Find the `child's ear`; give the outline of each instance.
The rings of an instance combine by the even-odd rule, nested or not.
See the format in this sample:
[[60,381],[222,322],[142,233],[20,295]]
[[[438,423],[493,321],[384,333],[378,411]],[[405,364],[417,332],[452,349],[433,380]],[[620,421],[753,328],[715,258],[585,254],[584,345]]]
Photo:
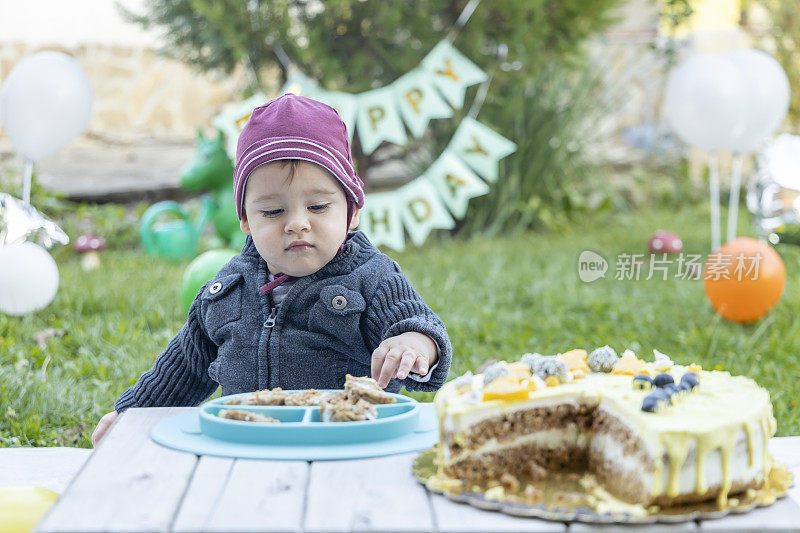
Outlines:
[[240,222],[240,227],[243,232],[247,235],[252,235],[250,229],[245,213],[243,213]]
[[358,208],[354,208],[354,212],[351,221],[350,225],[348,229],[353,230],[357,228],[359,224],[359,210]]

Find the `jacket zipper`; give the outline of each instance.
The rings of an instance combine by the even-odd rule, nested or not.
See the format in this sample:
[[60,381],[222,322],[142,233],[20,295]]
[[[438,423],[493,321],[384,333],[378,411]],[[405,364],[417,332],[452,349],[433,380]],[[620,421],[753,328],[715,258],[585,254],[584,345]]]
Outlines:
[[267,301],[270,308],[270,313],[264,323],[264,328],[266,328],[266,337],[264,359],[266,366],[265,378],[266,378],[264,385],[267,388],[271,388],[272,374],[270,367],[270,346],[271,336],[276,320],[278,308],[275,304],[271,293],[267,295]]
[[277,312],[277,307],[272,307],[269,315],[264,323],[264,327],[267,328],[271,328],[275,325]]

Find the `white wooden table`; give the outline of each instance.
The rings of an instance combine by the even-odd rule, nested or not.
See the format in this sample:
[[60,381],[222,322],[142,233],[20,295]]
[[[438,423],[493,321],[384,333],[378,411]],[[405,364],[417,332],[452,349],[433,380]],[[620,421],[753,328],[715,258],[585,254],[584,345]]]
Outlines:
[[[201,456],[172,450],[154,443],[149,436],[150,427],[164,418],[195,408],[128,409],[118,420],[67,487],[64,493],[37,528],[38,533],[131,532],[253,532],[257,531],[326,532],[372,531],[391,532],[556,532],[596,530],[653,531],[713,530],[718,531],[800,531],[800,487],[771,507],[736,516],[678,525],[657,525],[644,528],[613,526],[598,527],[521,518],[478,509],[427,493],[413,478],[410,467],[416,453],[352,461],[275,461],[239,460]],[[777,459],[787,464],[800,480],[800,437],[773,439],[770,446]]]

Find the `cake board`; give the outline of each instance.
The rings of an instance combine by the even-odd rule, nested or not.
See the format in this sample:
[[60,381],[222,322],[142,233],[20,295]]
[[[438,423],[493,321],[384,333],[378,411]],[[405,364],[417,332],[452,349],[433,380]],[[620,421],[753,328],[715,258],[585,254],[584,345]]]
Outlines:
[[[720,509],[710,502],[683,505],[677,508],[642,513],[633,513],[622,510],[610,511],[601,511],[585,506],[573,506],[548,503],[530,504],[499,500],[483,492],[466,489],[454,491],[445,489],[435,480],[438,470],[436,463],[436,447],[420,452],[412,465],[412,472],[416,480],[430,492],[441,495],[453,501],[466,504],[487,511],[494,511],[518,517],[536,518],[561,522],[579,522],[595,524],[651,524],[658,523],[673,524],[698,520],[718,519],[733,514],[743,514],[760,507],[767,507],[776,501],[787,497],[787,489],[782,490],[765,501],[759,497],[767,493],[766,489],[758,489],[750,496],[741,495],[731,499],[727,507]],[[790,475],[785,465],[776,464],[772,474],[779,476]]]

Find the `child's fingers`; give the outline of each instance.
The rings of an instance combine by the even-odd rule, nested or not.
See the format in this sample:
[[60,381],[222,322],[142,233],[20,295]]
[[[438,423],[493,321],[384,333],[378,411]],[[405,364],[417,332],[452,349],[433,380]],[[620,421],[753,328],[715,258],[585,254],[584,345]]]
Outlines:
[[383,344],[382,344],[373,352],[371,360],[371,377],[377,381],[379,379],[381,370],[384,364],[385,359],[388,352],[389,348]]
[[423,356],[419,356],[416,360],[414,364],[413,371],[421,375],[426,375],[429,369],[428,364],[427,358]]
[[111,423],[106,414],[100,421],[99,421],[91,437],[93,447],[95,447],[99,441],[104,435]]
[[91,436],[92,447],[96,447],[97,443],[102,436],[101,424],[99,422],[98,425],[95,429]]
[[386,355],[383,365],[380,372],[380,376],[378,380],[378,384],[381,388],[385,388],[388,384],[393,374],[397,370],[401,360],[403,351],[401,348],[394,347],[390,349]]
[[398,368],[397,375],[397,379],[405,379],[415,363],[418,357],[417,354],[411,351],[405,351],[402,356],[400,364]]

